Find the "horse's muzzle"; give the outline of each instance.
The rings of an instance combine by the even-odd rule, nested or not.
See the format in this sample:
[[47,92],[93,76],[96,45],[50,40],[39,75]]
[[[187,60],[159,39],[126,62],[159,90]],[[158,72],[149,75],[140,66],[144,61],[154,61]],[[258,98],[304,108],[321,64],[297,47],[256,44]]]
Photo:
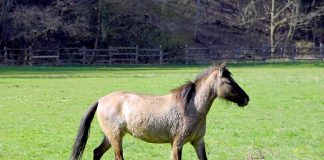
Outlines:
[[237,103],[239,107],[243,107],[247,105],[248,105],[249,99],[249,97],[243,99],[238,103]]

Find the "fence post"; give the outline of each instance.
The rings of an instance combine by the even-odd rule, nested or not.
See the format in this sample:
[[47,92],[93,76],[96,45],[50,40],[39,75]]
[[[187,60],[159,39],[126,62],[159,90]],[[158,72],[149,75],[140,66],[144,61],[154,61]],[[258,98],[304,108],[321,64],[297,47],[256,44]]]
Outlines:
[[297,52],[297,48],[294,44],[292,47],[292,50],[291,59],[293,63],[295,61],[295,57]]
[[[298,55],[301,50],[299,49],[301,48],[296,47],[295,54],[295,56]],[[294,58],[295,60],[295,57]]]
[[91,58],[90,63],[93,64],[95,60],[95,53],[97,48],[95,48],[92,50],[92,54]]
[[267,53],[267,48],[264,44],[262,48],[262,56],[261,54],[262,58],[262,61],[266,62],[267,57],[266,59]]
[[29,58],[28,57],[29,51],[31,48],[31,46],[29,46],[29,47],[24,49],[24,56],[23,61],[23,65],[27,65],[28,64],[28,60]]
[[8,47],[4,46],[4,65],[6,65],[8,60],[8,57],[7,48]]
[[28,56],[29,57],[28,60],[28,65],[31,66],[33,65],[33,53],[31,47],[29,47],[29,51]]
[[320,49],[319,47],[320,51],[320,57],[323,62],[324,60],[324,42],[320,42]]
[[56,52],[56,57],[57,55],[56,60],[56,64],[57,66],[60,65],[60,58],[59,60],[60,54],[60,49],[57,45]]
[[189,63],[188,59],[187,55],[188,57],[188,45],[186,44],[184,48],[184,50],[185,56],[184,54],[185,60],[185,64],[188,64]]
[[[234,56],[234,60],[235,58],[237,63],[240,62],[241,58],[240,60],[241,54],[239,47],[236,47],[235,50],[236,50],[236,54]],[[245,58],[244,56],[243,59]]]
[[113,58],[112,54],[112,50],[111,52],[112,47],[110,46],[108,46],[109,62],[109,65],[112,65],[112,56]]
[[136,51],[135,60],[135,64],[139,63],[138,62],[139,48],[139,47],[140,46],[136,45]]
[[210,47],[210,56],[213,57],[212,61],[217,61],[219,57],[218,56],[217,51],[217,47],[213,46],[215,47]]
[[163,64],[163,56],[162,45],[159,45],[159,63],[160,65]]
[[83,57],[82,64],[85,65],[86,63],[86,48],[84,45],[81,49],[81,52]]

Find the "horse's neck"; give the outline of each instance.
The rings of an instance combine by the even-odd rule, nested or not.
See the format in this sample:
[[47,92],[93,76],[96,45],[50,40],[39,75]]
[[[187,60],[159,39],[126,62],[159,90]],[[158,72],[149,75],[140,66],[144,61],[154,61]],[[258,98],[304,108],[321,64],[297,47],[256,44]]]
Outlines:
[[210,108],[213,102],[216,97],[216,94],[213,88],[213,83],[209,80],[207,79],[199,85],[196,91],[196,93],[194,101],[194,105],[199,113],[203,116],[206,116],[209,111]]

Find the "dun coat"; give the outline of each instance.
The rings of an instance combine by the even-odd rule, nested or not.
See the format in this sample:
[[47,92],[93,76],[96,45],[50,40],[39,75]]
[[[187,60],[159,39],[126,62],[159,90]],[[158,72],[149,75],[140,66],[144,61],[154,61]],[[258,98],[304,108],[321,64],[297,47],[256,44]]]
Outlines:
[[114,151],[116,160],[123,160],[122,140],[125,134],[131,134],[132,136],[150,143],[170,143],[172,146],[172,156],[174,160],[180,160],[182,152],[183,145],[188,142],[193,146],[200,160],[207,159],[205,148],[205,144],[204,137],[206,129],[206,117],[211,106],[215,98],[222,98],[233,102],[242,107],[248,105],[249,97],[237,83],[235,82],[225,64],[217,66],[213,66],[207,69],[196,77],[195,81],[190,81],[183,85],[175,89],[171,90],[170,94],[162,96],[156,96],[125,92],[115,92],[107,95],[101,98],[93,105],[88,110],[83,116],[75,143],[73,147],[71,158],[74,160],[82,158],[82,154],[88,138],[91,122],[96,112],[101,127],[104,134],[103,142],[93,151],[94,159],[100,159],[107,150],[112,147]]

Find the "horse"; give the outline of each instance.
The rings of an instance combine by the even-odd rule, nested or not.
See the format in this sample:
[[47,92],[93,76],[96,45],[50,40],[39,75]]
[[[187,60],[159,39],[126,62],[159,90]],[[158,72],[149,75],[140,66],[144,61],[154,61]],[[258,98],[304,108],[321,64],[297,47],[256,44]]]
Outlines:
[[124,160],[123,155],[122,140],[125,134],[129,134],[136,138],[143,140],[150,143],[170,143],[172,147],[172,156],[174,160],[180,160],[181,158],[183,145],[190,142],[200,160],[207,160],[204,137],[206,129],[206,117],[212,105],[213,101],[217,98],[221,98],[237,104],[238,106],[243,107],[247,105],[249,101],[249,97],[243,89],[235,82],[225,64],[218,65],[214,65],[208,68],[197,76],[193,81],[189,81],[181,86],[171,90],[170,94],[161,96],[156,96],[120,91],[111,93],[101,98],[86,111],[81,121],[76,140],[74,144],[72,153],[70,158],[73,160],[81,159],[89,134],[91,122],[96,112],[99,123],[104,135],[103,140],[99,146],[93,150],[93,159],[99,160],[107,150],[112,147],[115,155],[115,160]]

